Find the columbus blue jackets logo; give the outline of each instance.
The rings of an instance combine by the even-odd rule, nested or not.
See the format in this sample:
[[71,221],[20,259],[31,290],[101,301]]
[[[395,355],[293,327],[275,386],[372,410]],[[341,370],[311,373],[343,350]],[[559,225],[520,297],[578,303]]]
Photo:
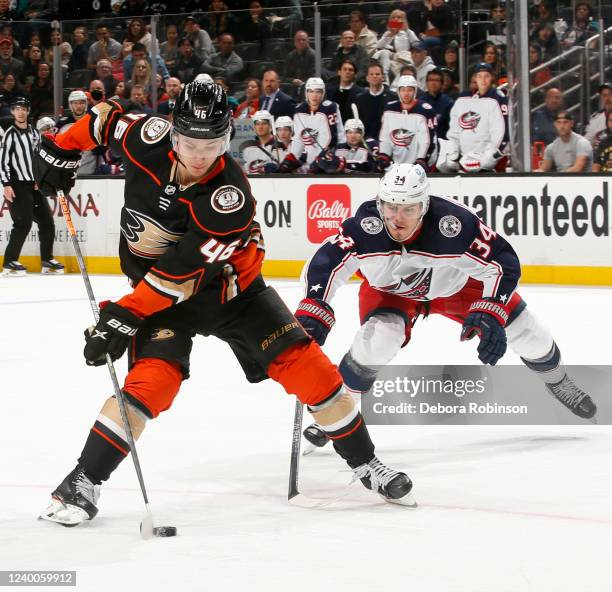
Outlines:
[[472,111],[463,114],[459,117],[458,122],[460,127],[465,130],[475,130],[480,122],[481,116],[480,114]]
[[414,132],[401,128],[399,128],[392,131],[391,135],[391,139],[393,143],[397,146],[406,148],[410,146],[415,136]]
[[376,217],[370,217],[363,218],[360,224],[363,230],[368,234],[372,234],[372,235],[380,233],[383,227],[382,220]]
[[256,174],[261,173],[263,172],[263,168],[266,161],[260,159],[256,159],[248,163],[248,172],[252,174]]
[[439,222],[439,229],[442,234],[446,237],[451,238],[456,237],[461,232],[462,226],[460,220],[456,217],[452,215],[448,215],[441,218]]
[[380,288],[382,291],[391,292],[407,298],[421,299],[426,297],[430,290],[433,271],[432,269],[424,269],[403,278],[395,284],[385,286]]
[[301,132],[301,139],[305,146],[310,146],[314,145],[317,141],[319,133],[319,131],[315,129],[311,128],[304,128]]

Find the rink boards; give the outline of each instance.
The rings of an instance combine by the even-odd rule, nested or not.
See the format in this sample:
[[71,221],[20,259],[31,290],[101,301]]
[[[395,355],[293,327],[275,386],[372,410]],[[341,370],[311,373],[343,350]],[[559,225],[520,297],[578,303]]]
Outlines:
[[[431,177],[431,194],[455,199],[475,209],[488,225],[508,238],[521,259],[523,271],[522,283],[612,285],[612,260],[610,182],[609,177],[594,175],[583,176],[575,175],[552,176],[511,174],[503,176]],[[266,178],[250,177],[252,189],[258,202],[257,217],[263,229],[267,252],[264,273],[274,277],[298,277],[305,261],[322,241],[335,234],[342,219],[354,213],[360,204],[376,195],[378,179],[374,177],[279,176]],[[69,196],[73,219],[89,270],[93,273],[120,273],[117,251],[119,236],[119,215],[124,187],[123,178],[80,178]],[[56,220],[56,257],[66,263],[69,271],[78,271],[71,244],[56,200],[50,199]],[[32,272],[39,269],[37,234],[35,225],[25,244],[21,260]],[[11,228],[8,206],[5,201],[0,210],[0,253],[4,252]],[[162,188],[152,199],[156,201],[167,198]]]

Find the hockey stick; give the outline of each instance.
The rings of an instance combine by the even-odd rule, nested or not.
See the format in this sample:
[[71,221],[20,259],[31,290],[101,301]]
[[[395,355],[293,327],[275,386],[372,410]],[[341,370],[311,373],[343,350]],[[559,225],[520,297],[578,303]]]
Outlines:
[[[372,155],[375,160],[376,160],[376,156],[372,150],[367,144],[364,137],[363,138],[363,134],[361,140],[362,145],[370,155]],[[351,103],[351,108],[353,115],[354,118],[360,120],[358,109],[357,105],[355,103]]]
[[[140,524],[141,537],[146,540],[156,536],[166,536],[170,531],[166,530],[175,527],[166,527],[154,528],[152,515],[135,444],[128,416],[125,400],[119,384],[113,362],[109,354],[106,354],[106,363],[110,374],[115,396],[117,400],[138,479],[145,504],[146,512]],[[90,279],[85,264],[72,220],[67,200],[62,190],[58,190],[57,195],[67,229],[70,235],[80,271],[86,290],[93,315],[97,324],[99,318],[99,309],[93,291]]]

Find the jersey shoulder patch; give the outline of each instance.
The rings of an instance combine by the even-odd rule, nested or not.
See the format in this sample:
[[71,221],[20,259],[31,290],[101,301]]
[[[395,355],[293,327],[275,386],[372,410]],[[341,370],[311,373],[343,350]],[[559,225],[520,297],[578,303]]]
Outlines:
[[327,107],[331,105],[332,105],[332,101],[328,100],[324,100],[322,103],[323,106]]
[[433,109],[432,105],[426,102],[423,102],[421,105],[423,109],[429,110]]
[[141,127],[140,135],[143,142],[147,144],[155,144],[167,134],[171,128],[171,124],[165,119],[157,117],[150,117]]

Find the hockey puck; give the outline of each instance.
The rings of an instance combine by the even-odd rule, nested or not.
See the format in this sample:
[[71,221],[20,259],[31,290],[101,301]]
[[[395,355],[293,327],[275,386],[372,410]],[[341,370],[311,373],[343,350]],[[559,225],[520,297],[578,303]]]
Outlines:
[[159,527],[154,527],[153,532],[154,536],[163,537],[172,537],[177,536],[177,528],[173,526],[161,526]]

